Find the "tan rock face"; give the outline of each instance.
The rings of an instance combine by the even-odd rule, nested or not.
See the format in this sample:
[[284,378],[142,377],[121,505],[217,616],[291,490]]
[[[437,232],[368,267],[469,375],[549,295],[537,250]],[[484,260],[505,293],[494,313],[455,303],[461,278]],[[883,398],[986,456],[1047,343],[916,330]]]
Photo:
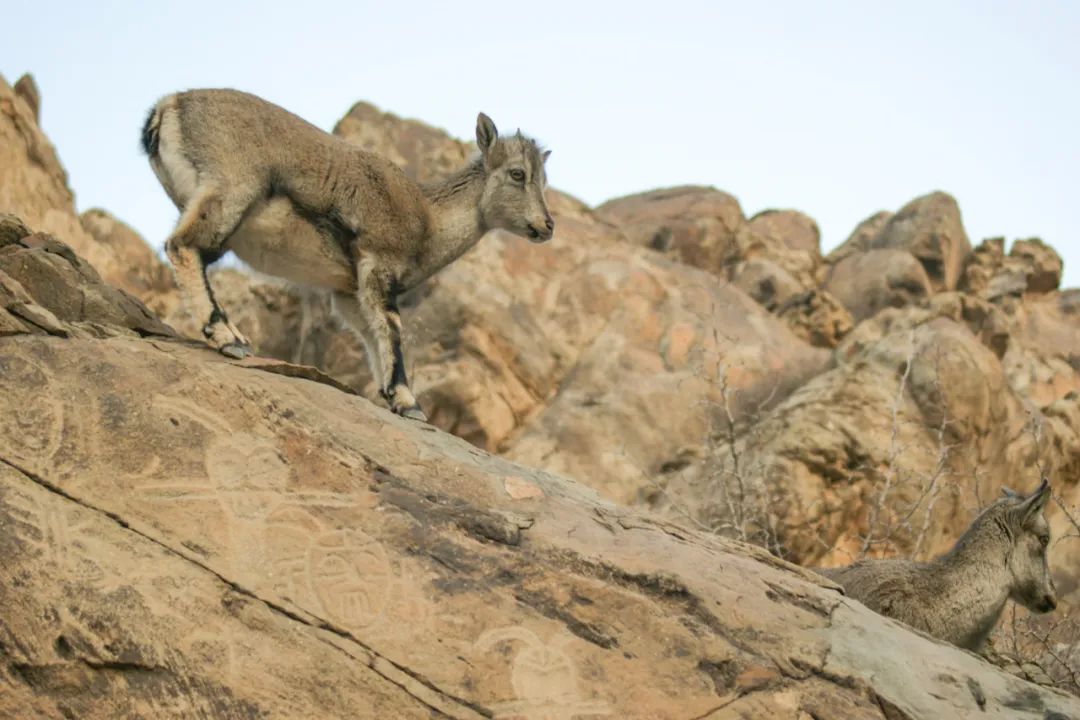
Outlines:
[[[749,547],[605,503],[573,481],[494,458],[450,436],[404,420],[325,384],[227,361],[206,349],[163,339],[139,339],[119,328],[96,339],[76,334],[83,316],[59,304],[57,333],[0,338],[0,541],[8,582],[0,583],[5,639],[0,646],[0,715],[50,718],[195,717],[563,717],[678,718],[707,716],[881,718],[884,706],[907,717],[1043,717],[1045,712],[1080,715],[1080,703],[1006,674],[974,657],[910,632],[845,599],[820,578]],[[61,250],[42,246],[17,249],[34,268]],[[66,293],[91,286],[92,276],[60,275]]]
[[[1034,436],[1024,430],[1029,419],[1022,398],[1011,389],[998,356],[970,328],[962,307],[945,304],[928,309],[887,310],[858,326],[835,350],[835,367],[807,382],[771,411],[752,419],[739,433],[721,439],[710,458],[674,476],[659,504],[675,515],[690,511],[701,524],[771,545],[804,563],[832,565],[850,562],[866,553],[931,556],[948,548],[956,538],[955,524],[1005,485],[1033,486],[1039,479],[1031,470],[1039,449]],[[1058,461],[1042,450],[1047,471],[1065,479],[1052,466]]]
[[36,123],[40,120],[40,94],[35,80],[31,74],[23,74],[15,84],[13,88],[16,95],[22,98],[30,109]]
[[814,256],[820,257],[820,231],[816,222],[807,215],[796,210],[767,210],[754,215],[748,222],[750,230],[756,234],[783,242],[788,248],[808,253]]
[[133,229],[104,210],[95,208],[80,214],[80,222],[93,239],[108,252],[110,261],[102,264],[102,279],[115,287],[121,288],[149,304],[155,313],[161,316],[173,315],[178,311],[179,294],[170,268]]
[[892,217],[892,212],[880,211],[860,222],[845,241],[832,250],[826,257],[827,262],[834,264],[851,254],[865,252],[871,249],[871,244]]
[[[0,247],[0,284],[3,288],[4,310],[9,318],[7,324],[34,332],[67,335],[68,330],[60,331],[58,317],[73,323],[75,334],[82,336],[113,332],[113,328],[122,328],[132,335],[174,337],[174,331],[159,320],[135,298],[103,282],[93,267],[77,256],[70,248],[48,235],[34,234]],[[12,322],[11,315],[19,320]]]
[[883,309],[890,307],[901,307],[918,302],[932,293],[930,280],[921,264],[909,253],[900,250],[882,249],[849,254],[832,266],[825,284],[825,289],[851,313],[853,320],[859,321],[873,316]]
[[958,205],[954,199],[946,193],[936,192],[914,199],[888,219],[881,231],[870,243],[870,249],[889,248],[908,251],[921,262],[936,290],[956,290],[967,256],[971,250],[970,243],[963,226]]
[[360,102],[355,104],[335,126],[333,132],[352,143],[386,157],[402,168],[409,177],[420,182],[426,182],[443,177],[461,168],[475,149],[468,144],[453,139],[444,132],[419,121],[402,119],[392,114],[381,111],[370,103]]
[[602,220],[618,226],[632,243],[661,252],[684,263],[718,274],[725,274],[725,262],[737,232],[743,227],[745,222],[739,202],[732,196],[712,188],[689,186],[652,191],[610,201],[597,208],[597,216]]
[[1060,283],[1063,267],[1062,259],[1054,250],[1036,238],[1016,241],[1007,257],[1004,252],[1005,238],[991,238],[984,241],[973,252],[964,272],[962,287],[966,292],[978,294],[992,301],[1007,296],[1019,296],[1025,293],[1047,293],[1057,289]]
[[[592,267],[593,274],[603,274],[614,310],[608,314],[602,330],[579,356],[572,372],[560,385],[558,395],[507,444],[503,452],[517,461],[577,476],[590,476],[590,485],[622,503],[653,495],[657,474],[691,448],[707,445],[720,416],[728,411],[740,419],[750,410],[776,401],[825,366],[826,353],[805,344],[743,294],[717,282],[709,274],[643,256],[626,261],[607,260]],[[726,411],[722,409],[725,391],[728,395]],[[598,276],[587,284],[598,286]]]
[[82,228],[74,211],[73,195],[66,183],[66,173],[60,164],[54,148],[37,126],[36,109],[27,102],[25,93],[17,93],[0,75],[0,211],[16,215],[32,230],[46,232],[63,238],[96,266],[104,256],[88,233]]

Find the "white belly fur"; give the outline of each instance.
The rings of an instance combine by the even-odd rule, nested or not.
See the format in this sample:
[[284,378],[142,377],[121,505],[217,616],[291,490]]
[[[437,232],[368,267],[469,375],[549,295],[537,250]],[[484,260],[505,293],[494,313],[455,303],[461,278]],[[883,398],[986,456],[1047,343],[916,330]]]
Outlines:
[[311,224],[296,213],[287,198],[276,197],[253,206],[226,243],[226,248],[233,251],[241,260],[257,271],[285,279],[296,284],[349,292],[354,288],[354,272],[346,255],[334,239],[324,236]]

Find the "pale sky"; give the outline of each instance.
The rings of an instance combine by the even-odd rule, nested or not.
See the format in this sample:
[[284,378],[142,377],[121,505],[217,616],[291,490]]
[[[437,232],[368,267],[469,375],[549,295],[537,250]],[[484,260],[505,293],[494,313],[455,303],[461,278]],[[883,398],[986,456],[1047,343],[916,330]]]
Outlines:
[[826,249],[843,240],[860,219],[937,188],[957,196],[973,244],[988,236],[1043,237],[1066,258],[1066,285],[1080,286],[1080,211],[1080,2],[653,2],[648,4],[545,1],[541,3],[333,2],[51,2],[39,0],[5,6],[0,71],[11,83],[29,69],[42,88],[44,129],[58,148],[81,210],[100,205],[131,224],[159,249],[177,216],[139,151],[138,136],[146,111],[162,94],[193,87],[230,86],[261,94],[329,130],[357,99],[446,129],[458,137],[472,138],[476,112],[483,109],[504,131],[520,127],[554,150],[548,169],[551,184],[594,205],[614,196],[675,184],[711,184],[737,196],[747,216],[769,207],[796,207],[818,220]]

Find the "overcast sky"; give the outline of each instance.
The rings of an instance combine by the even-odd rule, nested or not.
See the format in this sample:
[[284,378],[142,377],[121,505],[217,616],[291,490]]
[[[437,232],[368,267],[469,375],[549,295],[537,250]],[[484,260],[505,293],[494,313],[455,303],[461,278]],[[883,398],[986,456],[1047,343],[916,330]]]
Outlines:
[[137,147],[145,111],[163,94],[188,87],[231,86],[261,94],[328,130],[359,98],[471,139],[477,110],[484,110],[504,129],[522,128],[554,150],[549,167],[550,183],[594,205],[614,196],[673,184],[707,183],[737,195],[747,215],[769,207],[799,208],[819,221],[826,249],[843,240],[859,220],[880,209],[895,209],[916,196],[938,188],[957,196],[970,237],[1043,237],[1066,257],[1066,284],[1080,286],[1080,2],[653,2],[638,10],[631,4],[547,1],[542,3],[350,2],[51,2],[40,0],[5,7],[0,72],[12,83],[27,69],[35,75],[43,95],[43,124],[70,175],[80,210],[101,205],[137,228],[157,248],[177,217]]

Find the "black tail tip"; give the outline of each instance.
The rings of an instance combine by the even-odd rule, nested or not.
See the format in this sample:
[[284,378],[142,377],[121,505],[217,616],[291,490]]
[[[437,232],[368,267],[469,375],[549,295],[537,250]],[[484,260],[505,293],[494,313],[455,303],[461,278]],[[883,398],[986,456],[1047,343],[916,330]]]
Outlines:
[[149,156],[153,156],[157,154],[158,150],[158,127],[155,122],[156,112],[156,107],[149,111],[142,129],[141,142],[144,152]]

